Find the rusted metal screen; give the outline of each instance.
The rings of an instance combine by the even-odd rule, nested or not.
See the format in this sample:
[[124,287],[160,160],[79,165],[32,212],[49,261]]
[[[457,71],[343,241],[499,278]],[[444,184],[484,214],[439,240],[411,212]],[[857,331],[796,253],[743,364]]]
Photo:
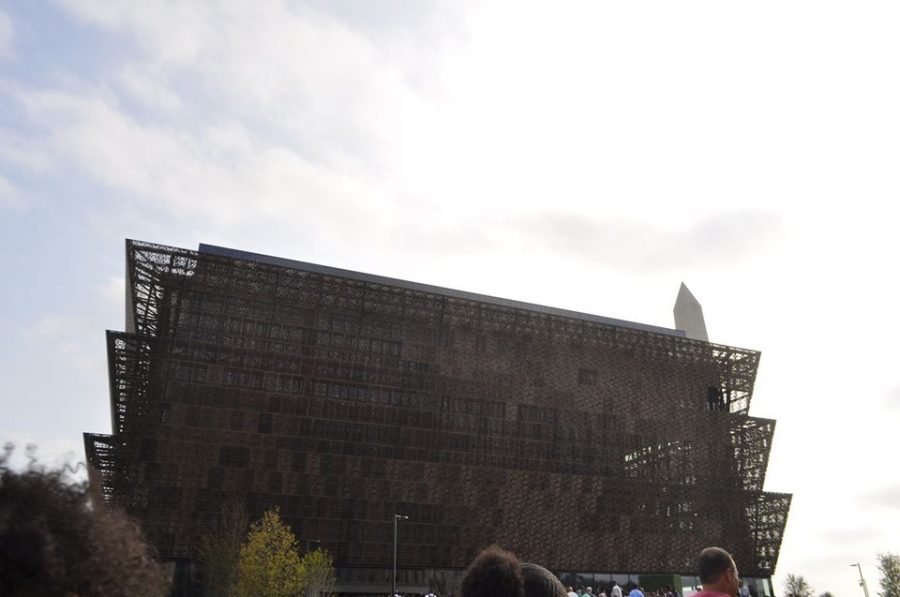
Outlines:
[[314,540],[333,552],[338,566],[390,566],[393,514],[405,513],[399,556],[405,567],[465,568],[479,548],[495,542],[551,569],[691,573],[697,551],[714,543],[732,551],[744,575],[769,577],[776,563],[791,496],[762,491],[775,421],[748,416],[759,352],[687,339],[681,335],[450,291],[394,283],[371,276],[348,276],[342,271],[128,241],[127,333],[108,333],[113,436],[84,435],[93,479],[103,496],[137,516],[164,558],[192,558],[227,500],[245,504],[250,520],[276,504],[301,541]]

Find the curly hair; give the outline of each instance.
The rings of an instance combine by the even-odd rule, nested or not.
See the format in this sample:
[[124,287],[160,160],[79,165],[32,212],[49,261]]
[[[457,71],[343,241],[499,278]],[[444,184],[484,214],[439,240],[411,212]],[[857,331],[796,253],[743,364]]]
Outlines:
[[524,583],[520,563],[515,554],[504,550],[495,544],[480,552],[465,573],[461,585],[461,597],[524,597]]
[[70,484],[65,481],[62,473],[31,470],[19,473],[8,468],[5,457],[0,457],[0,594],[12,596],[40,595],[49,597],[138,596],[156,597],[167,594],[169,583],[168,576],[145,543],[139,527],[123,514],[92,505],[86,492],[85,484]]
[[524,591],[525,597],[566,597],[567,593],[566,589],[555,575],[542,566],[531,563],[522,563],[520,567],[522,572],[524,583]]

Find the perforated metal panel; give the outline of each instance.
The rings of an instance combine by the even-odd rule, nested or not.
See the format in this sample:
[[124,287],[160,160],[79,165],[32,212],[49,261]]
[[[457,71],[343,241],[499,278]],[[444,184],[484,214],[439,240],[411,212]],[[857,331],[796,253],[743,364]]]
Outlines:
[[164,558],[191,558],[227,499],[245,503],[251,520],[276,503],[302,542],[314,539],[332,552],[339,567],[390,566],[393,513],[404,513],[399,556],[405,567],[463,568],[484,545],[495,542],[551,569],[691,573],[697,551],[713,543],[731,550],[747,576],[769,576],[775,567],[791,496],[762,491],[775,421],[748,416],[759,352],[687,339],[674,331],[385,279],[281,260],[248,258],[221,250],[197,252],[131,241],[127,243],[129,298],[128,332],[108,334],[113,436],[84,435],[93,479],[107,499],[136,515]]

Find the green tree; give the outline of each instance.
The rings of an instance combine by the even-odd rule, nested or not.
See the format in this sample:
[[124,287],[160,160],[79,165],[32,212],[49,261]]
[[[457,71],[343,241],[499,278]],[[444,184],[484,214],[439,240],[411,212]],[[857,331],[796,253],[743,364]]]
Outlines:
[[827,591],[823,593],[818,597],[834,597],[833,594],[828,591]]
[[316,597],[334,592],[335,584],[335,575],[332,556],[326,549],[316,549],[305,554],[302,559],[303,577],[308,597]]
[[297,539],[280,518],[279,509],[275,507],[265,513],[262,519],[252,524],[246,542],[240,547],[239,574],[236,592],[237,597],[293,597],[301,594],[304,587],[302,566],[297,547]]
[[879,570],[881,574],[880,584],[882,591],[878,593],[881,597],[900,597],[900,556],[889,552],[878,555],[879,565]]
[[227,597],[232,591],[237,579],[241,545],[247,530],[247,521],[244,509],[237,502],[229,502],[224,505],[218,521],[211,533],[202,538],[199,553],[199,559],[203,567],[203,572],[205,595],[212,597]]
[[801,575],[788,574],[784,582],[784,588],[785,594],[789,597],[813,597],[814,592],[805,578]]

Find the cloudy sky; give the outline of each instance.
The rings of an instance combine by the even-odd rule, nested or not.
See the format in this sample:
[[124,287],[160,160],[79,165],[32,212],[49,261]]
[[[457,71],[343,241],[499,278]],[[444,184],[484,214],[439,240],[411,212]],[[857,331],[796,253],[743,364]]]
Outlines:
[[896,2],[836,1],[791,2],[430,2],[425,0],[201,2],[73,0],[0,1],[0,252],[4,283],[0,299],[0,438],[39,443],[44,459],[82,458],[81,431],[110,431],[104,329],[123,329],[125,237],[191,248],[204,242],[670,327],[671,309],[682,279],[703,304],[711,340],[763,351],[751,414],[778,419],[766,488],[795,494],[775,581],[793,572],[840,597],[862,596],[851,563],[860,561],[875,595],[877,551],[900,551],[900,488],[896,438],[900,415],[897,201],[900,189],[900,10]]

